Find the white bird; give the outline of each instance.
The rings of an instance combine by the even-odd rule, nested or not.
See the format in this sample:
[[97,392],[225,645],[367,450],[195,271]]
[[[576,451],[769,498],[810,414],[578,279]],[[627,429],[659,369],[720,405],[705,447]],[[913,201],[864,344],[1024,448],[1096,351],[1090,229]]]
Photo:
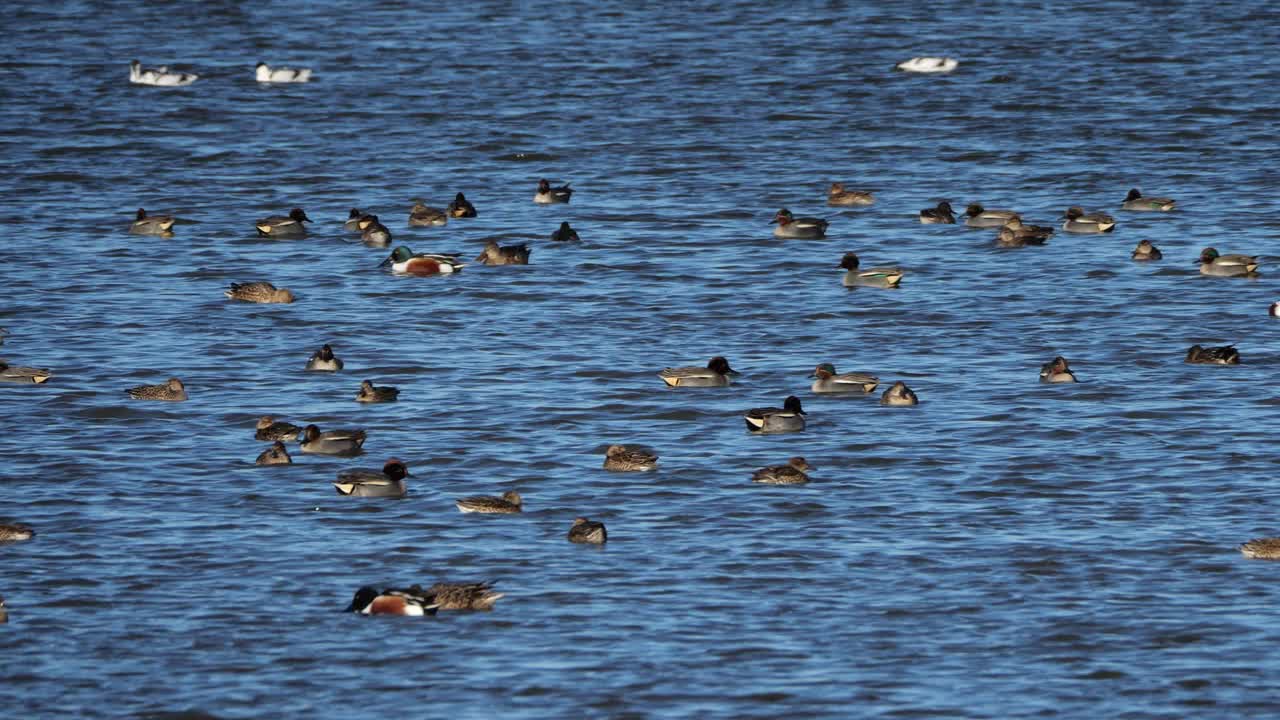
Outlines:
[[958,61],[953,58],[945,57],[914,57],[908,60],[898,63],[895,68],[906,72],[925,73],[944,73],[953,71],[958,65]]
[[308,68],[296,68],[280,67],[272,68],[265,63],[259,62],[256,66],[255,74],[257,82],[268,83],[304,83],[309,81],[312,70]]
[[130,83],[157,86],[183,86],[191,84],[199,77],[195,74],[178,72],[170,72],[166,65],[154,68],[143,68],[138,60],[133,60],[130,64]]

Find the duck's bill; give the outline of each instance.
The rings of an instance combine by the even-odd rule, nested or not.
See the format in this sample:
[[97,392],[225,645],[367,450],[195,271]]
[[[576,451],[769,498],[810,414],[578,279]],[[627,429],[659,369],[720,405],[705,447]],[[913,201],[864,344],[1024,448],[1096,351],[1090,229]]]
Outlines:
[[389,256],[381,262],[380,262],[378,267],[384,267],[389,265],[393,263],[394,255]]
[[738,371],[732,369],[728,369],[730,370],[727,370],[726,374],[735,376],[739,376],[741,373]]

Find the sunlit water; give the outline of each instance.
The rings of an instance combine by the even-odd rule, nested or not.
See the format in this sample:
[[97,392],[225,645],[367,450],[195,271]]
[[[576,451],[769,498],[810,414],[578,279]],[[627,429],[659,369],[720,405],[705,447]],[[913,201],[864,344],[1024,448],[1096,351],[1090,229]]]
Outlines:
[[[7,717],[734,717],[1264,717],[1275,713],[1277,566],[1240,557],[1236,543],[1276,532],[1273,378],[1280,363],[1270,252],[1275,239],[1276,11],[1264,2],[1159,8],[1118,3],[876,4],[769,9],[721,3],[638,12],[624,3],[365,7],[283,3],[111,6],[77,2],[10,9],[0,59],[1,277],[5,359],[57,371],[44,387],[0,386],[0,518],[34,524],[36,540],[0,547],[0,588],[12,616],[0,632],[0,710]],[[915,212],[942,199],[1021,209],[1029,223],[1053,224],[1068,204],[1115,212],[1120,226],[1109,236],[1055,236],[1045,248],[996,251],[990,231],[917,224]],[[474,257],[489,238],[532,245],[529,267],[469,267],[454,277],[394,278],[340,226],[351,206],[378,212],[401,245]],[[494,612],[387,621],[339,613],[359,585],[394,585],[491,578],[506,595]],[[294,466],[257,468],[253,421],[267,412],[295,422],[368,429],[367,455],[353,460],[294,453]],[[809,394],[806,374],[821,361],[911,384],[923,404],[905,410]],[[400,501],[341,499],[329,483],[342,468],[379,466],[393,455],[410,465],[410,496]],[[654,373],[723,354],[744,374],[730,389],[668,391]],[[755,438],[739,415],[797,393],[810,415],[805,433]],[[1258,281],[1201,278],[1193,262],[1203,246],[1264,256]],[[851,249],[868,265],[899,264],[908,272],[900,291],[842,288],[838,260]],[[436,229],[405,226],[411,197],[442,207],[463,190],[480,214]],[[767,221],[779,207],[831,220],[826,241],[774,241]],[[613,441],[647,445],[663,456],[655,473],[605,474],[602,449]],[[259,240],[251,221],[300,205],[317,222],[306,240]],[[230,304],[220,293],[229,282],[262,279],[296,291],[289,306]],[[514,489],[526,498],[522,516],[460,515],[452,498]],[[756,486],[750,472],[798,454],[819,468],[805,487]],[[201,73],[187,89],[128,85],[128,60]],[[181,376],[192,399],[180,405],[129,401],[124,388]],[[310,85],[263,87],[251,80],[255,61],[315,68]],[[1241,367],[1200,367],[1180,362],[1190,344],[1239,344]],[[182,217],[173,240],[126,234],[137,207]],[[1179,199],[1176,213],[1121,213],[1118,203],[1130,187]],[[921,53],[961,59],[951,76],[895,74],[892,64]],[[823,204],[832,179],[878,193],[871,209],[836,209]],[[564,535],[578,514],[607,523],[605,548],[570,545]],[[1083,381],[1071,387],[1038,384],[1038,366],[1061,353]],[[397,404],[362,406],[352,400],[362,378],[402,388]],[[531,204],[539,177],[573,182],[569,206]],[[338,375],[303,373],[305,359],[327,341],[347,363]],[[1133,264],[1128,253],[1144,237],[1163,249],[1165,261]],[[562,219],[580,229],[580,246],[546,241]]]

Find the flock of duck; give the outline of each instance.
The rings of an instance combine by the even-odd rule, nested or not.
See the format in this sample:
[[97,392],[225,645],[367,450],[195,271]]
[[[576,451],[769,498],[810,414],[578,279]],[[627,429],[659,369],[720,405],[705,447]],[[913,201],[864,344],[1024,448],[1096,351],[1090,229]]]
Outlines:
[[[363,614],[430,615],[442,609],[491,609],[501,596],[485,581],[385,589],[359,587],[346,610]],[[291,464],[287,442],[296,442],[303,453],[350,457],[362,454],[366,431],[300,426],[265,415],[256,422],[255,440],[273,443],[254,461],[259,465]],[[948,201],[918,211],[920,224],[957,224],[996,231],[995,246],[1009,248],[1045,245],[1056,228],[1023,223],[1021,212],[969,204],[959,218]],[[350,469],[339,472],[333,486],[339,495],[355,497],[404,497],[409,469],[402,460],[390,457],[380,469]],[[704,366],[667,367],[657,374],[669,388],[727,388],[738,373],[723,356],[715,356]],[[742,415],[749,432],[766,434],[804,431],[806,414],[797,395],[788,395],[779,407],[750,408]],[[422,276],[458,272],[467,265],[455,255],[418,253],[401,244],[381,263],[396,274]],[[816,365],[810,391],[819,394],[867,395],[880,385],[879,377],[867,372],[838,372],[831,362]],[[845,271],[841,284],[851,287],[898,288],[905,273],[897,267],[863,268],[856,253],[844,253],[837,267]],[[478,217],[477,209],[460,191],[443,211],[415,198],[407,219],[410,227],[443,226],[453,219]],[[1201,274],[1224,277],[1256,277],[1257,257],[1222,253],[1209,246],[1202,251],[1198,261]],[[252,303],[293,303],[297,298],[291,290],[260,280],[231,284],[223,293],[229,300]],[[775,238],[818,239],[825,237],[830,221],[815,217],[797,217],[784,207],[773,216]],[[293,208],[288,214],[263,218],[253,222],[258,235],[272,239],[305,238],[310,219],[302,208]],[[393,234],[377,215],[353,208],[342,226],[370,247],[391,247]],[[606,450],[603,468],[617,473],[654,470],[659,457],[646,449],[614,444]],[[1071,206],[1062,214],[1062,231],[1080,234],[1112,233],[1118,223],[1111,214]],[[455,499],[456,508],[463,513],[513,514],[522,512],[522,497],[511,490],[500,496],[474,496]],[[787,463],[759,469],[751,476],[754,482],[781,485],[806,484],[813,467],[802,457],[792,457]],[[189,399],[183,381],[175,376],[162,383],[129,388],[124,391],[134,400],[179,402]],[[194,82],[197,76],[132,62],[130,80],[145,85],[180,86]],[[474,262],[489,265],[528,264],[531,252],[527,245],[502,246],[490,239]],[[171,238],[177,218],[138,210],[129,232]],[[1237,365],[1241,360],[1235,347],[1194,347],[1187,350],[1186,363]],[[605,525],[578,516],[566,532],[570,542],[601,545],[608,541]],[[831,183],[826,202],[835,207],[866,207],[876,203],[873,193]],[[50,370],[12,365],[0,359],[0,382],[42,384],[55,376]],[[1173,199],[1147,196],[1132,188],[1119,206],[1125,211],[1168,212],[1177,208]],[[308,82],[311,71],[269,67],[259,62],[254,75],[261,82]],[[400,390],[365,379],[354,397],[364,403],[397,402]],[[539,182],[532,200],[539,204],[568,204],[574,191],[569,185],[554,186],[545,178]],[[1041,383],[1071,383],[1077,380],[1065,357],[1055,357],[1040,368]],[[345,366],[327,343],[307,359],[306,371],[336,373]],[[1239,546],[1246,557],[1280,559],[1280,538],[1261,538]],[[880,405],[915,406],[920,400],[903,381],[895,381],[880,397]],[[20,523],[0,524],[0,543],[32,539],[36,531]],[[1136,261],[1159,261],[1163,253],[1148,240],[1141,240],[1130,256]],[[580,238],[565,221],[549,238],[554,242],[574,242]],[[929,59],[919,59],[923,68],[943,68]],[[0,597],[0,623],[8,618]],[[1270,314],[1280,314],[1280,303],[1274,303]]]

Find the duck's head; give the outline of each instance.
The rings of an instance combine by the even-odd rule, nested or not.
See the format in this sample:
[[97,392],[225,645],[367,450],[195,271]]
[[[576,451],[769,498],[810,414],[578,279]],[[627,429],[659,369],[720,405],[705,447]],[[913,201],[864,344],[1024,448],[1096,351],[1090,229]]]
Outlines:
[[137,209],[136,218],[138,220],[143,220],[147,217],[145,209],[141,208]]
[[363,380],[361,383],[360,388],[362,392],[370,393],[373,392],[373,383],[369,380]]
[[807,415],[801,406],[801,402],[797,396],[789,396],[784,400],[783,407],[784,410],[800,415]]
[[538,184],[537,193],[546,193],[550,192],[550,182],[546,179],[541,179]]
[[384,464],[383,473],[390,479],[394,481],[400,480],[410,475],[405,463],[395,458],[391,458]]
[[266,415],[268,416],[261,416],[258,420],[256,425],[256,429],[264,429],[271,426],[275,422],[273,416]]
[[802,472],[807,472],[816,468],[807,463],[807,461],[802,456],[794,456],[788,461],[788,465]]
[[588,518],[582,517],[576,517],[573,522],[573,526],[575,527],[583,525],[589,522]]
[[609,446],[606,451],[606,457],[614,457],[628,453],[626,446],[615,444]]
[[969,217],[976,217],[982,214],[985,209],[981,204],[975,203],[971,203],[966,207],[965,215]]
[[349,212],[349,219],[357,219],[362,216],[362,212],[357,208],[352,208]]
[[707,365],[707,368],[717,373],[724,375],[737,375],[741,374],[731,368],[726,358],[722,356],[717,356],[710,359]]
[[516,491],[507,491],[502,494],[502,499],[516,506],[521,506],[522,502],[521,496]]
[[343,612],[360,612],[370,605],[380,594],[377,590],[369,586],[365,586],[357,590],[350,605]]
[[327,361],[334,359],[334,354],[329,344],[324,344],[318,353],[319,359]]
[[1078,206],[1070,206],[1064,213],[1063,217],[1068,220],[1074,220],[1084,215],[1084,212],[1082,208]]
[[1129,190],[1125,198],[1126,202],[1139,199],[1143,196],[1138,188],[1134,188]]
[[836,373],[833,363],[823,363],[818,365],[809,377],[821,379],[827,378],[835,375]]
[[303,436],[305,442],[312,442],[319,438],[321,433],[318,427],[314,423],[304,427]]
[[844,192],[844,185],[840,182],[833,182],[830,186],[829,191],[829,195],[834,195]]
[[776,213],[770,224],[777,224],[785,226],[787,224],[793,221],[794,217],[789,209],[783,208]]
[[384,260],[380,265],[384,266],[389,264],[406,262],[414,256],[413,251],[406,246],[398,246],[387,259]]
[[454,203],[461,205],[469,203],[462,192],[458,192],[455,196]]
[[1211,263],[1220,256],[1219,252],[1213,247],[1205,247],[1201,253],[1198,262],[1202,264]]
[[953,209],[949,202],[944,200],[937,204],[936,209],[940,212],[949,215],[953,214]]
[[294,294],[288,289],[281,288],[276,290],[272,294],[272,300],[277,303],[290,303],[294,302],[295,298]]
[[180,392],[184,390],[184,386],[181,380],[177,378],[171,378],[167,380],[166,385],[168,389],[173,392]]
[[289,214],[290,218],[298,222],[311,222],[310,218],[308,218],[305,212],[300,208],[293,208]]
[[1067,360],[1061,356],[1056,356],[1051,362],[1049,367],[1050,373],[1067,373],[1071,372]]
[[859,259],[855,252],[846,252],[842,258],[842,260],[838,267],[839,268],[849,270],[857,270],[859,267]]

